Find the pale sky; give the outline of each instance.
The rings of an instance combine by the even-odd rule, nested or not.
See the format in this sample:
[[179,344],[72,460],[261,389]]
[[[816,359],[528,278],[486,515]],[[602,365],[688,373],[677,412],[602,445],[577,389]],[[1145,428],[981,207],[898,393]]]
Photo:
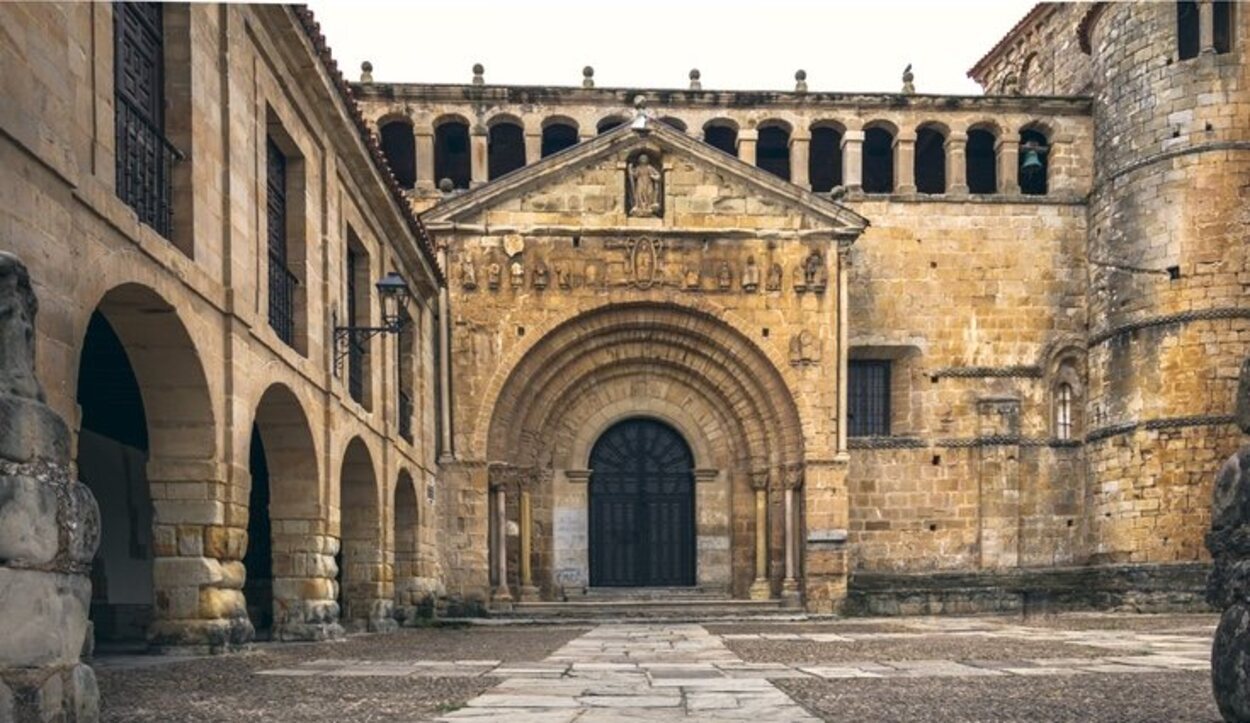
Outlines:
[[690,68],[700,68],[704,90],[793,90],[795,69],[806,69],[810,91],[900,91],[903,67],[912,62],[918,93],[980,94],[979,87],[966,76],[967,70],[1034,6],[1031,0],[932,1],[734,0],[640,0],[609,2],[466,0],[421,1],[377,0],[313,0],[310,4],[346,77],[358,81],[361,60],[371,60],[376,82],[470,83],[474,62],[484,64],[487,84],[580,86],[583,66],[593,65],[598,87],[686,88]]

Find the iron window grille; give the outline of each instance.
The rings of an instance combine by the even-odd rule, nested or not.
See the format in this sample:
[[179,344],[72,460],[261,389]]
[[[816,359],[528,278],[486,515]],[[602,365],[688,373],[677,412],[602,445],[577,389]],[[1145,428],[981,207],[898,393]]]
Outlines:
[[412,398],[408,392],[402,390],[399,392],[398,407],[398,427],[400,436],[410,443],[413,441],[412,422],[413,412],[413,402]]
[[848,383],[848,435],[853,437],[886,436],[890,435],[890,362],[877,360],[851,360],[849,364]]
[[295,334],[295,307],[298,278],[289,270],[287,244],[286,157],[272,139],[268,139],[266,171],[268,271],[269,293],[269,322],[271,327],[285,344],[293,346]]

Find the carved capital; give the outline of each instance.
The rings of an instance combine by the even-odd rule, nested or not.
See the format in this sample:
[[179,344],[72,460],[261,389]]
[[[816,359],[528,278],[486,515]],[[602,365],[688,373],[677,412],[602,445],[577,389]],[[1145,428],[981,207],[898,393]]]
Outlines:
[[792,464],[781,469],[783,487],[787,489],[798,489],[802,487],[804,479],[804,465],[800,464]]
[[753,489],[758,491],[767,489],[770,479],[770,472],[766,469],[757,469],[750,472],[751,485]]

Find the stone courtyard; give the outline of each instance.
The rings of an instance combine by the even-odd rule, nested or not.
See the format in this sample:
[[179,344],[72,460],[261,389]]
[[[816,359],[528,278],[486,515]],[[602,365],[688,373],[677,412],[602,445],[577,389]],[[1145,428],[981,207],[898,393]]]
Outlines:
[[704,623],[629,622],[594,625],[443,625],[384,635],[358,635],[337,643],[259,644],[249,653],[223,658],[101,656],[96,659],[104,721],[333,721],[424,720],[576,721],[743,720],[776,721],[1219,721],[1210,692],[1209,656],[1216,615],[1090,614],[1044,617],[914,617],[816,621],[774,620]]

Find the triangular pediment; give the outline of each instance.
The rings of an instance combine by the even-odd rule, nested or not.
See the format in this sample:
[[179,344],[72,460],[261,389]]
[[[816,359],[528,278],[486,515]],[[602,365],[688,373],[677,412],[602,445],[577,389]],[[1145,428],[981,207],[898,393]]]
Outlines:
[[[486,184],[450,197],[422,213],[422,220],[434,231],[451,228],[550,225],[555,226],[600,225],[613,222],[651,228],[759,228],[761,237],[780,228],[791,234],[853,241],[868,226],[868,220],[828,197],[806,190],[644,115],[633,121],[535,162]],[[643,152],[658,160],[657,167],[663,172],[661,209],[655,218],[635,218],[626,210],[629,164]]]

